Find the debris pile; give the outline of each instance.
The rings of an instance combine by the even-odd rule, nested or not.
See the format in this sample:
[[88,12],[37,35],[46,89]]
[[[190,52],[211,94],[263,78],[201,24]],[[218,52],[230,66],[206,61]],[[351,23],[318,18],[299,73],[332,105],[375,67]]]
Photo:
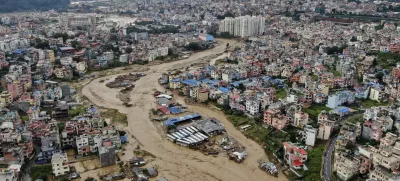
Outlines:
[[139,75],[130,73],[125,75],[120,75],[115,78],[115,80],[110,82],[106,84],[107,87],[112,88],[126,87],[130,87],[134,86],[133,83],[139,79]]

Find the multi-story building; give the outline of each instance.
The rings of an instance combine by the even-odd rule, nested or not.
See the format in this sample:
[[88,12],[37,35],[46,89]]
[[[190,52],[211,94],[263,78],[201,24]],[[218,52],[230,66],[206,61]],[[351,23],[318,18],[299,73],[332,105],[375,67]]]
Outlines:
[[83,26],[92,26],[96,24],[96,18],[97,17],[88,15],[86,16],[81,16],[76,15],[72,16],[61,16],[59,20],[59,22],[61,26],[74,27]]
[[346,155],[346,153],[337,151],[335,152],[334,161],[334,166],[333,171],[335,171],[338,177],[343,180],[348,180],[355,175],[359,173],[359,169],[361,161],[357,158]]
[[70,170],[70,168],[68,164],[68,160],[67,155],[66,153],[60,152],[61,153],[56,153],[52,155],[51,163],[52,165],[52,169],[55,176],[58,177],[58,176],[67,174]]
[[294,169],[301,169],[306,161],[307,159],[307,152],[302,148],[301,148],[290,142],[283,142],[284,150],[284,162]]
[[103,146],[105,147],[100,147],[99,151],[100,163],[102,167],[103,167],[116,164],[116,150],[115,146]]
[[346,91],[342,91],[335,94],[331,95],[328,97],[328,101],[326,106],[332,109],[334,109],[345,103],[350,104],[354,102],[355,100],[355,94],[352,92]]
[[275,109],[269,109],[265,111],[264,112],[264,122],[265,124],[273,127],[279,130],[280,130],[286,127],[288,123],[288,119],[287,116],[283,115],[279,110]]
[[301,134],[299,135],[302,135],[302,140],[304,140],[306,145],[313,146],[314,146],[316,140],[317,134],[317,129],[312,127],[313,126],[308,125],[306,125],[304,126],[302,131],[300,131]]
[[300,127],[300,128],[308,124],[309,122],[309,117],[308,113],[305,113],[301,111],[296,111],[294,117],[293,124],[292,122],[293,126]]
[[248,111],[251,115],[255,115],[255,114],[259,113],[260,101],[253,99],[247,99],[246,102],[246,111]]
[[249,16],[239,16],[241,17],[232,18],[228,17],[221,21],[219,25],[219,31],[222,32],[228,32],[233,35],[236,36],[244,37],[248,37],[261,34],[264,33],[265,25],[265,18],[261,17]]
[[2,107],[5,107],[13,102],[13,98],[11,94],[7,91],[3,91],[0,95],[0,103],[3,105],[0,105],[0,109]]

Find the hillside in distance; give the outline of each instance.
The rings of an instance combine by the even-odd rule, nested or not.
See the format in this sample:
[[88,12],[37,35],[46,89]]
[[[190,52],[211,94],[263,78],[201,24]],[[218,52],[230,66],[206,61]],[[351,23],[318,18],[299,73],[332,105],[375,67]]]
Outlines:
[[0,0],[0,13],[23,11],[44,10],[57,9],[66,7],[70,4],[70,0]]

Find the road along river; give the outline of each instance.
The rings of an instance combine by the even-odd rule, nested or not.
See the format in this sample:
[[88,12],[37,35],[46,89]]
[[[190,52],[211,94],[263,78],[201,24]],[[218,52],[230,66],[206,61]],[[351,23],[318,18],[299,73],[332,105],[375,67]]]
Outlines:
[[[219,45],[212,49],[205,51],[192,54],[189,59],[151,66],[149,71],[143,72],[148,75],[135,82],[136,86],[131,93],[131,102],[133,106],[128,108],[122,105],[122,102],[116,98],[118,91],[117,89],[111,89],[105,86],[108,81],[112,81],[117,75],[99,78],[92,81],[82,88],[82,94],[88,98],[91,102],[99,106],[117,109],[122,113],[127,114],[128,120],[128,127],[125,128],[135,140],[130,140],[121,159],[125,161],[133,157],[133,150],[140,144],[140,149],[145,150],[156,156],[155,160],[150,164],[158,166],[160,176],[164,176],[169,180],[178,181],[262,181],[288,180],[281,173],[278,178],[269,175],[258,168],[257,160],[266,156],[262,147],[253,141],[248,139],[229,122],[223,114],[203,107],[193,106],[188,106],[192,111],[197,112],[208,117],[214,117],[218,119],[225,125],[227,132],[244,146],[249,154],[246,160],[240,164],[234,162],[223,156],[214,157],[205,155],[198,151],[194,151],[187,148],[176,145],[164,138],[160,129],[149,120],[149,110],[155,107],[155,100],[152,94],[155,89],[164,90],[158,83],[158,79],[162,74],[172,69],[181,69],[199,61],[204,57],[209,56],[215,56],[224,52],[228,42],[232,47],[240,43],[233,40],[219,40]],[[99,83],[99,80],[109,79],[104,83]]]

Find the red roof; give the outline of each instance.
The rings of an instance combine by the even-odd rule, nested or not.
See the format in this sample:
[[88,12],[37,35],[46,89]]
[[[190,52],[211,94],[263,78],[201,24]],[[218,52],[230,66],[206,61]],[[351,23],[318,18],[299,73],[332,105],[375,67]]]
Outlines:
[[167,107],[163,106],[158,107],[156,108],[164,114],[169,114],[170,112]]
[[294,166],[302,166],[303,164],[303,163],[297,160],[294,160],[293,163]]
[[112,146],[112,143],[110,142],[104,142],[103,145],[106,146]]

